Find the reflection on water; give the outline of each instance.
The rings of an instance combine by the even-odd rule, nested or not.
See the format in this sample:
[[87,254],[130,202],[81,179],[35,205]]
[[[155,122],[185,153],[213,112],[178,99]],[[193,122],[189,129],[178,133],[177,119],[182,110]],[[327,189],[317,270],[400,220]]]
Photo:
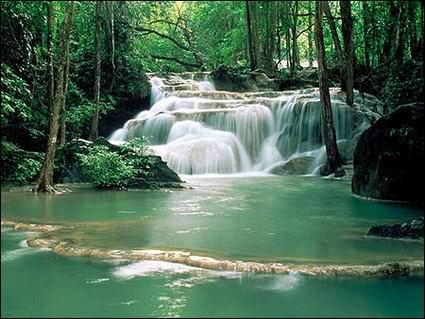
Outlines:
[[[27,193],[2,192],[2,217],[18,220],[69,223],[76,225],[73,230],[66,233],[66,237],[89,247],[116,249],[150,248],[194,251],[202,255],[236,259],[270,261],[315,261],[341,263],[352,262],[363,264],[399,260],[423,258],[423,242],[409,242],[368,238],[364,236],[373,224],[405,221],[424,213],[419,209],[403,205],[367,201],[350,196],[350,184],[342,181],[333,181],[311,177],[272,177],[268,176],[247,178],[222,176],[221,178],[205,178],[195,177],[187,180],[193,190],[163,192],[159,191],[104,192],[81,188],[59,196],[37,196]],[[44,211],[49,206],[49,215]]]

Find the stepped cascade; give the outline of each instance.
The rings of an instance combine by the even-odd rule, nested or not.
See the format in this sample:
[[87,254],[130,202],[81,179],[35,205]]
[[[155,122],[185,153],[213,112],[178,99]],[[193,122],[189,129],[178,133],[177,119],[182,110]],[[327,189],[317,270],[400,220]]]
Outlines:
[[[208,72],[188,73],[170,74],[162,78],[154,74],[148,74],[152,85],[151,100],[151,108],[140,113],[111,135],[110,142],[118,144],[136,137],[145,136],[149,138],[152,151],[162,157],[172,169],[181,174],[225,174],[249,172],[268,172],[277,165],[281,165],[297,157],[308,156],[317,159],[311,164],[310,173],[314,173],[326,158],[322,131],[321,108],[318,88],[278,92],[272,91],[248,92],[241,93],[215,90],[213,83],[208,80]],[[330,89],[334,122],[338,143],[348,147],[368,125],[363,115],[354,108],[350,108],[344,101],[344,97],[336,87]],[[355,92],[356,105],[376,103],[376,99],[368,95],[366,99]]]

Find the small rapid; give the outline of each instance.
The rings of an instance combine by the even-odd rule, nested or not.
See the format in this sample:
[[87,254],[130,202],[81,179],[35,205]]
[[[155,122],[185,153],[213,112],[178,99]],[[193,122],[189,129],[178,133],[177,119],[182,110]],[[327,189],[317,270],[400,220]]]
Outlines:
[[[309,157],[314,158],[307,173],[314,174],[326,159],[322,129],[321,108],[318,88],[278,92],[269,91],[240,93],[215,90],[214,85],[208,78],[208,72],[172,74],[162,78],[154,74],[149,74],[152,86],[151,99],[151,108],[138,114],[135,118],[128,120],[121,129],[114,132],[108,140],[112,143],[119,144],[136,137],[144,136],[149,138],[152,151],[162,157],[170,167],[180,174],[228,174],[257,172],[268,173],[274,168],[300,157]],[[330,89],[334,123],[338,142],[344,157],[350,161],[354,144],[362,131],[369,126],[367,119],[359,110],[361,105],[377,103],[377,100],[370,96],[365,100],[355,91],[355,108],[350,107],[344,102],[344,97],[336,87]]]

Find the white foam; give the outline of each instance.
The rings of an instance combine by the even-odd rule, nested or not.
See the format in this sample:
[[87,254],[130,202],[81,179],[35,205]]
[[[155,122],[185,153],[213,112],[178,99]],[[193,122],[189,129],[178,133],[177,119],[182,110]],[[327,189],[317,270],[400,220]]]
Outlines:
[[113,273],[114,276],[120,279],[128,280],[137,277],[144,277],[156,274],[189,274],[193,277],[187,279],[185,283],[192,284],[192,279],[196,283],[216,278],[228,278],[226,279],[239,278],[243,275],[239,272],[229,271],[218,271],[189,266],[183,264],[160,261],[155,261],[147,260],[145,261],[137,262],[117,267]]
[[13,261],[20,258],[28,255],[37,253],[42,252],[49,251],[52,249],[44,248],[33,248],[30,247],[26,248],[21,248],[13,250],[7,251],[1,255],[1,263]]
[[106,282],[110,280],[110,278],[98,278],[100,279],[88,280],[87,279],[86,283],[91,284],[98,284],[104,282]]
[[301,277],[298,273],[294,272],[291,272],[287,275],[269,276],[271,280],[271,282],[261,287],[263,289],[283,292],[291,290],[295,288],[299,285],[301,281]]
[[119,267],[113,272],[114,276],[121,279],[131,279],[135,277],[144,276],[148,276],[157,273],[172,273],[179,274],[200,271],[202,269],[184,265],[182,264],[174,263],[159,261],[152,261],[148,260],[134,263]]

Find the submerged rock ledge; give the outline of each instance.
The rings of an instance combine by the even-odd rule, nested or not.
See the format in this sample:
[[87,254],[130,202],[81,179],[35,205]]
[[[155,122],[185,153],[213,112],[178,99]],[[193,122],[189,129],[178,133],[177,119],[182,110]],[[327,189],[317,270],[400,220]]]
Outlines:
[[[389,277],[407,275],[413,272],[424,272],[424,260],[394,262],[371,265],[331,265],[297,264],[267,263],[233,260],[221,260],[204,256],[197,256],[185,251],[170,251],[150,249],[114,250],[99,249],[86,247],[80,247],[73,242],[62,240],[54,236],[45,237],[39,236],[28,238],[27,242],[30,247],[45,248],[51,249],[54,253],[65,256],[93,257],[101,259],[153,260],[171,262],[212,270],[259,273],[264,273],[287,274],[292,272],[296,272],[303,275],[318,276],[342,276],[365,277]],[[44,233],[49,233],[64,228],[75,227],[73,226],[63,226],[43,224],[25,223],[1,220],[1,226],[11,228],[17,231],[32,231]]]

